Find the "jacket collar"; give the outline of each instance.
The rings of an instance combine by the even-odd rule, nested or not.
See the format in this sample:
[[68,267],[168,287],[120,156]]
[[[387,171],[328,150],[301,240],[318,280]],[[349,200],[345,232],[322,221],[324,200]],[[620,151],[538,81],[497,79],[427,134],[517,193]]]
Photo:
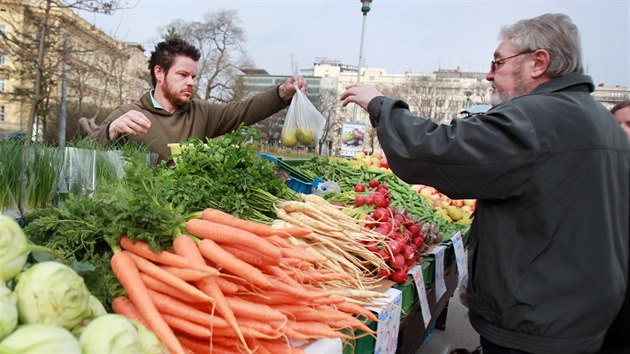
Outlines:
[[150,91],[147,91],[140,99],[140,103],[143,108],[155,114],[163,116],[172,116],[180,113],[189,110],[190,106],[190,102],[184,105],[179,107],[172,113],[167,111],[162,108],[156,108],[153,103]]
[[532,94],[548,93],[565,90],[570,88],[573,90],[588,90],[588,92],[593,92],[595,87],[590,76],[579,73],[569,73],[555,78],[540,85],[534,89],[531,93]]

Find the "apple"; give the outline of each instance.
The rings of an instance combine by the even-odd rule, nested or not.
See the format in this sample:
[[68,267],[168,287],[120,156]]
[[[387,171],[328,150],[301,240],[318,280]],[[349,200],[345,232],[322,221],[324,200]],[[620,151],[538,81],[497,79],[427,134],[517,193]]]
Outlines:
[[430,197],[436,193],[436,192],[435,188],[428,186],[424,186],[426,187],[421,188],[419,192],[422,196],[426,197]]
[[281,134],[280,140],[283,145],[287,147],[292,147],[296,145],[297,143],[296,131],[293,129],[285,129]]

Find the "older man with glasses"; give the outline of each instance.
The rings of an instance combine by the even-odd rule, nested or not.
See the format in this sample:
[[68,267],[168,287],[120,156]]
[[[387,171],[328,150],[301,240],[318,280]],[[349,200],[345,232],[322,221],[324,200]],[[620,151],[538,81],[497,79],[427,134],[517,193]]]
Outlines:
[[405,102],[385,97],[375,88],[358,84],[348,86],[341,96],[342,104],[356,103],[368,111],[392,171],[407,182],[431,185],[454,199],[477,199],[476,215],[470,231],[468,299],[470,323],[481,336],[483,353],[594,353],[600,349],[608,328],[619,311],[626,291],[627,281],[630,225],[630,149],[625,135],[612,115],[591,96],[594,86],[591,78],[584,74],[578,29],[567,15],[546,14],[502,28],[487,80],[492,84],[491,110],[462,120],[457,118],[447,125],[438,125],[427,119],[413,116]]

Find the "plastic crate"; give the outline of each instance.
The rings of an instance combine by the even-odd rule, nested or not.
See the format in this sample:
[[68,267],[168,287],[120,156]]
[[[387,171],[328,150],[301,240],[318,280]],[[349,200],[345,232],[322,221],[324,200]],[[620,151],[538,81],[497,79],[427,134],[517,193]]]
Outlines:
[[287,181],[287,186],[294,191],[298,193],[307,194],[311,194],[312,190],[312,183],[306,182],[303,181],[295,177],[291,176],[290,177],[290,178],[288,182]]
[[412,276],[408,275],[407,281],[403,284],[397,284],[393,287],[402,291],[401,316],[401,320],[405,318],[412,308],[414,304],[418,302],[418,293],[416,289],[415,283]]
[[268,160],[272,162],[277,166],[278,164],[278,160],[277,158],[265,153],[259,153],[258,156]]
[[[351,336],[355,339],[345,339],[342,341],[343,345],[343,354],[370,354],[374,353],[374,349],[376,340],[373,336],[367,335],[362,331],[355,329],[353,332],[354,336]],[[365,324],[371,329],[375,331],[377,327],[377,323],[369,319]]]

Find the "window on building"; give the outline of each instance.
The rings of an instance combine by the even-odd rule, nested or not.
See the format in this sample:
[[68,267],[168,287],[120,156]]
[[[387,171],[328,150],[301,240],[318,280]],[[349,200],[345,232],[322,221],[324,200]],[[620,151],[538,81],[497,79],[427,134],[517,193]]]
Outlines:
[[5,90],[5,79],[4,77],[0,77],[0,92],[4,92]]
[[5,106],[0,106],[0,121],[5,121]]
[[0,65],[6,64],[5,63],[5,57],[6,57],[5,53],[1,52],[0,53]]

